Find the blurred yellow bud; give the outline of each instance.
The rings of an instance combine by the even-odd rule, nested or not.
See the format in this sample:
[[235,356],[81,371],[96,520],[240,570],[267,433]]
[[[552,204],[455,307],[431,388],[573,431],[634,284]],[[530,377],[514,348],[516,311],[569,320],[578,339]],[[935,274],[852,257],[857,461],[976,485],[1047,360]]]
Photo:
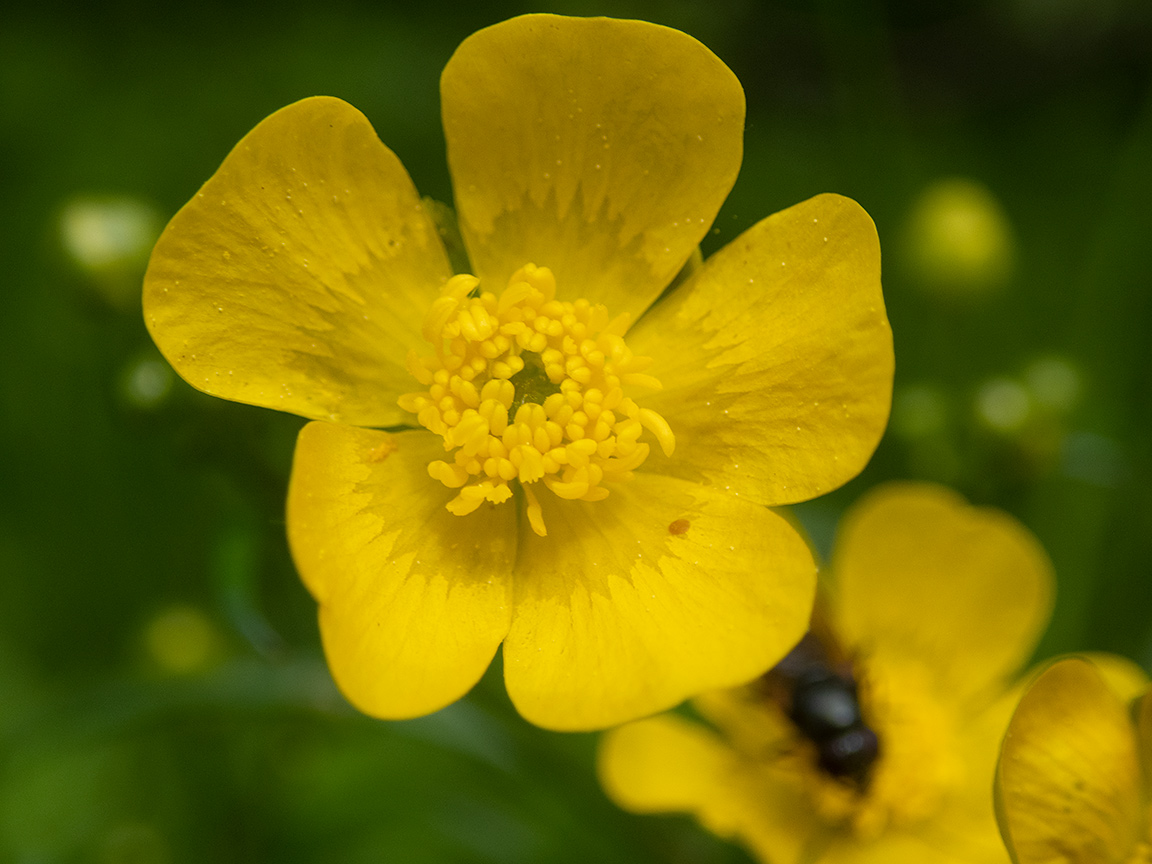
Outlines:
[[1011,274],[1015,254],[1012,230],[1006,215],[998,200],[988,188],[975,181],[962,178],[950,178],[937,181],[924,190],[912,208],[906,232],[907,254],[918,281],[926,290],[959,296],[983,294],[1005,283]]
[[997,378],[988,381],[979,388],[975,400],[975,412],[979,420],[987,427],[996,432],[1003,434],[1012,434],[1021,431],[1032,413],[1032,398],[1028,390],[1019,382],[1006,378]]
[[222,648],[220,637],[215,627],[205,614],[195,607],[187,605],[176,605],[161,611],[147,624],[144,635],[145,646],[151,659],[165,672],[176,675],[189,674],[205,670],[217,660]]
[[120,375],[120,394],[132,406],[139,409],[149,410],[157,408],[168,398],[175,382],[175,375],[168,363],[158,356],[147,355],[134,359],[125,366]]
[[151,204],[128,196],[78,196],[65,203],[61,211],[59,228],[61,246],[71,262],[91,280],[93,285],[106,301],[118,307],[138,300],[140,282],[151,249],[163,228],[161,216]]

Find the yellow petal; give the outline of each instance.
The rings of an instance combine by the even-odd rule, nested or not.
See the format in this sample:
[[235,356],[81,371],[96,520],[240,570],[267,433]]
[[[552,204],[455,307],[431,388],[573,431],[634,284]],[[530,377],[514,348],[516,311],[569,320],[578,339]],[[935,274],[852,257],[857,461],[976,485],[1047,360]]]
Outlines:
[[504,647],[505,677],[510,696],[525,719],[548,728],[571,730],[601,728],[655,712],[703,690],[737,684],[761,674],[791,648],[805,630],[814,595],[814,567],[809,550],[790,525],[771,511],[718,491],[666,477],[641,475],[612,486],[609,498],[599,502],[563,501],[552,495],[539,495],[548,536],[540,538],[522,523],[516,574],[515,617]]
[[726,739],[742,752],[766,754],[786,752],[794,748],[797,730],[776,701],[766,698],[763,690],[754,684],[750,686],[708,691],[691,700],[695,710],[712,725],[723,732]]
[[1078,652],[1075,656],[1081,657],[1089,661],[1101,675],[1111,690],[1126,704],[1134,701],[1148,690],[1149,682],[1148,676],[1140,666],[1128,658],[1106,652]]
[[893,370],[892,340],[881,293],[879,247],[873,222],[854,201],[824,194],[763,220],[709,259],[695,275],[653,309],[628,335],[633,352],[654,358],[650,370],[664,385],[662,392],[645,397],[645,404],[666,417],[676,437],[676,451],[670,459],[654,453],[644,469],[725,486],[763,504],[780,504],[806,500],[840,485],[860,472],[876,446],[888,418]]
[[[974,716],[962,716],[957,719],[953,758],[957,773],[954,780],[955,785],[944,795],[933,817],[918,825],[910,826],[910,830],[935,852],[923,860],[1008,863],[1008,859],[996,822],[990,789],[993,785],[1000,746],[1010,718],[1024,689],[1023,685],[1015,685]],[[875,860],[900,860],[894,856]]]
[[336,682],[349,701],[365,713],[382,718],[412,717],[435,711],[462,696],[484,672],[507,630],[510,617],[509,578],[515,554],[515,509],[509,506],[481,509],[466,517],[453,516],[443,505],[455,493],[428,477],[427,462],[444,455],[440,440],[425,432],[388,433],[314,422],[301,430],[288,495],[288,533],[293,556],[302,578],[320,604],[320,624],[326,656]]
[[1005,512],[969,507],[960,496],[944,488],[927,484],[888,484],[863,497],[842,521],[832,563],[838,589],[838,615],[844,640],[866,652],[889,652],[907,658],[918,658],[932,670],[942,699],[961,701],[996,693],[1030,654],[1051,610],[1053,578],[1048,558],[1030,531]]
[[463,41],[447,65],[441,79],[442,110],[460,225],[476,273],[491,286],[503,287],[512,273],[529,261],[554,271],[561,299],[584,298],[606,304],[613,316],[626,312],[636,318],[674,277],[708,229],[737,175],[741,161],[744,112],[743,90],[733,73],[708,49],[686,34],[646,22],[529,14],[482,30]]
[[[823,864],[1008,864],[1002,846],[996,853],[970,857],[965,854],[971,851],[966,844],[949,848],[936,845],[934,838],[926,837],[918,832],[897,830],[886,832],[875,839],[863,841],[851,836],[839,835],[818,860]],[[777,864],[772,858],[764,858],[766,864]]]
[[1141,816],[1141,778],[1134,730],[1124,702],[1111,690],[1097,670],[1084,659],[1072,658],[1056,662],[1035,681],[1019,704],[1005,737],[997,772],[998,815],[1001,831],[1018,864],[1057,862],[1088,864],[1124,861],[1138,839]]
[[598,774],[608,796],[623,809],[639,813],[683,812],[693,814],[702,825],[720,837],[738,837],[764,861],[773,864],[796,864],[819,826],[810,805],[796,787],[772,770],[760,772],[760,764],[741,756],[705,727],[668,713],[613,729],[603,735],[598,756]]
[[688,812],[711,809],[717,810],[717,823],[723,824],[724,802],[732,795],[728,776],[732,771],[736,756],[714,733],[697,723],[692,723],[669,713],[611,729],[602,736],[597,757],[597,768],[601,783],[609,797],[620,807],[635,813]]
[[265,119],[238,144],[215,174],[172,220],[155,247],[145,279],[144,309],[147,326],[163,354],[189,383],[205,392],[237,401],[361,425],[393,425],[408,416],[395,405],[398,395],[414,388],[404,363],[408,349],[422,345],[420,326],[428,306],[450,271],[440,238],[399,159],[379,141],[365,116],[339,99],[316,97],[292,104]]
[[1135,709],[1140,755],[1146,787],[1152,782],[1152,690],[1140,697]]

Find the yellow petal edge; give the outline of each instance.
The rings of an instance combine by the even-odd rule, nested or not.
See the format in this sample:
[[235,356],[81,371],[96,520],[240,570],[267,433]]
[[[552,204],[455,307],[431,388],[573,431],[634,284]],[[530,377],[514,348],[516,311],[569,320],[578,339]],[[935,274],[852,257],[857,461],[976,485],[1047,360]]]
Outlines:
[[218,170],[170,222],[154,248],[145,278],[143,300],[146,325],[160,350],[182,377],[197,388],[221,398],[357,425],[395,425],[406,419],[395,399],[412,385],[404,357],[420,343],[420,323],[441,284],[452,274],[439,236],[399,159],[379,141],[366,117],[347,103],[330,97],[314,97],[289,105],[264,120],[238,143]]
[[1030,655],[1050,615],[1055,580],[1047,554],[1029,530],[1006,512],[969,506],[960,495],[944,487],[921,483],[893,483],[879,487],[860,499],[840,524],[832,566],[836,576],[840,625],[843,637],[863,650],[922,660],[932,668],[941,699],[962,702],[999,694]]
[[678,437],[674,460],[655,455],[647,469],[713,484],[762,504],[777,505],[803,501],[832,490],[856,475],[868,461],[883,432],[889,412],[894,361],[891,334],[881,293],[879,244],[873,222],[854,200],[831,194],[815,197],[763,220],[715,254],[636,325],[628,336],[635,351],[650,358],[664,388],[646,401],[666,418]]
[[1017,864],[1046,864],[1053,861],[1074,864],[1107,864],[1125,862],[1140,836],[1143,816],[1140,768],[1135,732],[1127,708],[1093,664],[1075,656],[1055,662],[1038,677],[1020,701],[1004,739],[996,776],[997,815],[1004,841]]

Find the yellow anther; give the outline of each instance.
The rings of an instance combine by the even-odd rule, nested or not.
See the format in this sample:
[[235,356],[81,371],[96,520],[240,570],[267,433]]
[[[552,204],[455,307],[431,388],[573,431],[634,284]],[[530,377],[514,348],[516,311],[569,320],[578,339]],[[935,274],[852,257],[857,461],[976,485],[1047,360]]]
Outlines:
[[398,400],[398,404],[402,409],[411,413],[417,414],[429,403],[426,394],[413,393],[401,395]]
[[423,323],[422,334],[426,340],[438,346],[443,338],[445,329],[460,303],[455,297],[443,296],[434,301]]
[[601,332],[606,335],[622,337],[627,333],[631,323],[631,315],[626,312],[619,315],[601,328]]
[[534,290],[531,285],[526,282],[516,282],[509,285],[499,298],[497,308],[497,314],[502,317],[511,309],[520,304],[531,296]]
[[522,459],[519,469],[519,478],[522,483],[531,483],[541,479],[544,475],[543,457],[538,450],[532,447],[522,446],[519,450]]
[[449,279],[440,290],[441,297],[450,297],[460,300],[464,299],[471,291],[479,285],[479,279],[469,274],[457,274]]
[[490,333],[485,331],[472,310],[465,309],[458,313],[457,320],[460,332],[467,340],[477,342],[486,338]]
[[587,480],[579,480],[571,482],[553,481],[547,483],[550,490],[559,497],[571,500],[579,499],[585,495],[589,489],[589,484]]
[[502,503],[512,497],[512,492],[506,483],[494,484],[496,485],[486,484],[482,484],[490,487],[486,494],[487,500],[497,504]]
[[587,456],[591,456],[597,449],[597,443],[587,438],[583,438],[574,442],[568,447]]
[[628,457],[606,460],[601,464],[606,475],[610,473],[618,475],[622,472],[630,472],[644,462],[649,454],[649,446],[645,443],[638,443]]
[[441,418],[439,410],[434,405],[428,405],[418,411],[417,418],[421,425],[436,434],[443,435],[447,431],[447,427]]
[[530,486],[523,486],[526,500],[526,513],[531,527],[536,534],[542,537],[547,535],[547,531],[543,519],[541,507],[537,499]]
[[596,486],[603,478],[603,469],[597,463],[593,462],[588,467],[588,480],[590,486]]
[[675,443],[675,437],[667,421],[658,413],[650,409],[642,408],[639,413],[639,420],[641,424],[655,435],[665,456],[670,457],[674,451]]
[[450,488],[458,488],[464,485],[468,479],[468,474],[460,466],[440,461],[434,461],[428,465],[428,472],[431,477],[438,480]]
[[662,385],[660,381],[654,377],[643,373],[628,373],[620,377],[622,381],[626,386],[633,388],[639,388],[651,391],[658,391],[662,389]]
[[643,372],[651,366],[653,359],[647,356],[632,356],[625,346],[624,350],[627,355],[627,360],[620,372],[635,373]]
[[469,381],[457,377],[454,381],[453,391],[467,406],[475,408],[480,404],[479,395],[474,385]]
[[494,399],[484,401],[481,405],[481,414],[487,418],[489,423],[489,430],[492,435],[501,436],[507,427],[507,410],[503,404]]
[[463,488],[459,494],[446,505],[447,509],[455,515],[463,516],[475,511],[484,502],[484,496],[477,486]]
[[433,383],[433,374],[423,363],[414,349],[410,349],[406,356],[405,364],[408,371],[421,384],[427,387]]
[[491,379],[483,384],[480,391],[480,397],[482,401],[498,399],[500,391],[500,383],[499,379]]
[[502,480],[506,481],[510,481],[517,477],[518,473],[517,469],[510,460],[506,458],[499,459],[498,473]]
[[539,426],[534,430],[531,441],[533,446],[537,452],[544,453],[551,449],[551,441],[546,429],[543,426]]

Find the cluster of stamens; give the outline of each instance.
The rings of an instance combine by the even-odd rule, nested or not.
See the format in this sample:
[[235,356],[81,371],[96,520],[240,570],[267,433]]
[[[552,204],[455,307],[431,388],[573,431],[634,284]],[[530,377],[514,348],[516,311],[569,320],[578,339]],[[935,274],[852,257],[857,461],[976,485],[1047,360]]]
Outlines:
[[546,534],[540,505],[530,485],[541,481],[559,498],[597,501],[610,494],[603,483],[625,479],[649,456],[649,445],[638,440],[645,428],[653,434],[666,455],[673,453],[674,435],[665,420],[653,410],[641,408],[623,392],[627,389],[660,389],[660,382],[644,373],[651,359],[633,356],[622,337],[628,323],[625,315],[610,321],[605,306],[584,301],[557,302],[552,271],[529,264],[515,273],[500,296],[479,290],[479,280],[467,273],[451,277],[425,318],[422,335],[435,347],[435,355],[425,359],[410,351],[406,366],[427,391],[402,395],[399,406],[415,414],[420,424],[443,438],[446,451],[455,451],[452,461],[434,461],[427,466],[430,476],[460,492],[446,506],[454,515],[470,514],[486,501],[500,504],[514,495],[510,484],[517,480],[524,492],[531,528],[541,536]]

